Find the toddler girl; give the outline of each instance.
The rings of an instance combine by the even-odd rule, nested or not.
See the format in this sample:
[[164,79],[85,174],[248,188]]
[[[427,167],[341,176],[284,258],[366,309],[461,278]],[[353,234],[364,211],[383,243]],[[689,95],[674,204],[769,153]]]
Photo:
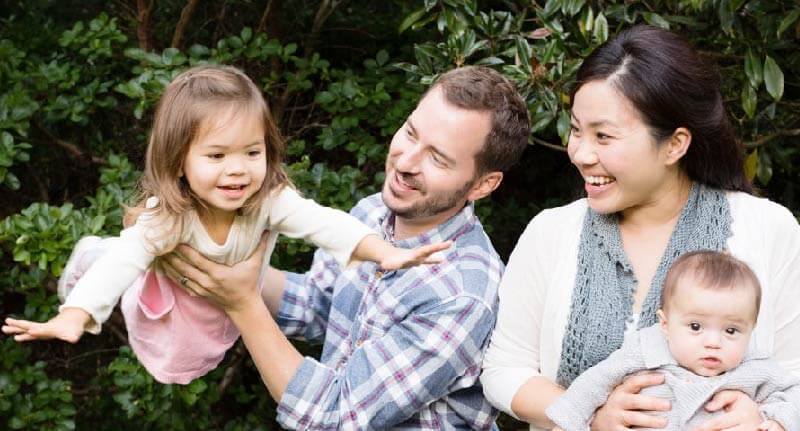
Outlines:
[[[342,266],[356,260],[372,260],[388,271],[422,263],[437,263],[431,254],[449,247],[450,243],[438,243],[411,250],[397,248],[385,242],[356,219],[343,212],[321,206],[297,195],[281,165],[283,143],[260,91],[246,75],[231,66],[200,66],[181,73],[167,86],[157,108],[147,150],[142,186],[144,200],[130,212],[137,218],[134,225],[123,230],[119,237],[104,240],[89,236],[78,243],[59,283],[59,294],[64,302],[56,316],[44,324],[8,318],[2,332],[15,335],[17,341],[56,338],[75,343],[85,330],[97,334],[120,298],[131,346],[142,364],[160,382],[185,384],[215,368],[239,334],[224,312],[201,299],[192,297],[165,277],[155,258],[173,250],[178,243],[186,243],[217,262],[231,265],[247,258],[257,249],[263,230],[270,230],[263,268],[267,266],[278,233],[309,240],[334,256]],[[103,254],[92,264],[91,253]]]
[[666,430],[688,430],[724,412],[709,413],[703,407],[716,392],[729,389],[743,392],[760,405],[763,421],[758,429],[774,431],[800,430],[800,381],[762,353],[748,349],[751,333],[754,328],[760,307],[761,293],[760,283],[748,265],[729,255],[714,251],[698,251],[685,254],[677,259],[667,274],[661,298],[662,309],[657,312],[660,323],[627,336],[622,347],[606,359],[579,376],[570,386],[546,411],[549,418],[566,431],[587,431],[596,409],[602,406],[613,389],[629,374],[646,370],[655,370],[665,375],[665,384],[643,389],[641,393],[670,400],[672,409],[666,413],[668,422]]

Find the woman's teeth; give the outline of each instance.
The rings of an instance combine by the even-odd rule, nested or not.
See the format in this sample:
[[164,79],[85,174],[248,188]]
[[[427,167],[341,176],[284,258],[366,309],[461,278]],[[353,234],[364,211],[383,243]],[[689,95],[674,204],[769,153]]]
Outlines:
[[610,183],[615,181],[616,180],[612,177],[600,176],[587,176],[586,178],[585,176],[585,181],[591,184],[596,185],[602,185]]

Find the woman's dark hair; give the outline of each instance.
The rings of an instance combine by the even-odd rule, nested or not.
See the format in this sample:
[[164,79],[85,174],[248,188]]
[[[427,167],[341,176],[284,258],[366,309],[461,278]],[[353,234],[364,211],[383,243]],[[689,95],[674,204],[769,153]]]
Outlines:
[[654,26],[638,25],[623,31],[594,50],[585,60],[577,73],[577,83],[572,93],[572,99],[582,85],[592,81],[608,79],[633,105],[649,128],[658,143],[671,136],[677,128],[684,127],[692,133],[691,145],[681,161],[681,167],[693,181],[721,189],[753,193],[754,189],[744,172],[744,150],[736,139],[726,114],[720,89],[720,76],[715,67],[703,60],[688,42],[678,34]]

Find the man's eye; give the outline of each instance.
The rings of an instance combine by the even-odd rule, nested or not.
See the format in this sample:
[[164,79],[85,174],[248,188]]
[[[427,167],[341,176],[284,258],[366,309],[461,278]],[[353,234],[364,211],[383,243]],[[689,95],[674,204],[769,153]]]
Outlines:
[[701,329],[701,325],[698,323],[690,323],[689,326],[692,331],[698,331]]

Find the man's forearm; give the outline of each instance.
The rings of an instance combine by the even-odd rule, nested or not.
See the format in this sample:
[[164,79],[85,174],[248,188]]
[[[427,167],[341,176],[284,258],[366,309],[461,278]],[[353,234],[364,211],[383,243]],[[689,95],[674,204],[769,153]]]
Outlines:
[[277,319],[278,314],[283,295],[286,278],[285,274],[281,271],[271,266],[270,265],[267,269],[262,283],[261,294],[263,300],[273,318]]
[[291,379],[295,375],[303,360],[303,356],[299,353],[283,334],[263,303],[255,300],[242,309],[229,312],[229,316],[241,333],[244,342],[264,382],[275,401],[279,402]]

